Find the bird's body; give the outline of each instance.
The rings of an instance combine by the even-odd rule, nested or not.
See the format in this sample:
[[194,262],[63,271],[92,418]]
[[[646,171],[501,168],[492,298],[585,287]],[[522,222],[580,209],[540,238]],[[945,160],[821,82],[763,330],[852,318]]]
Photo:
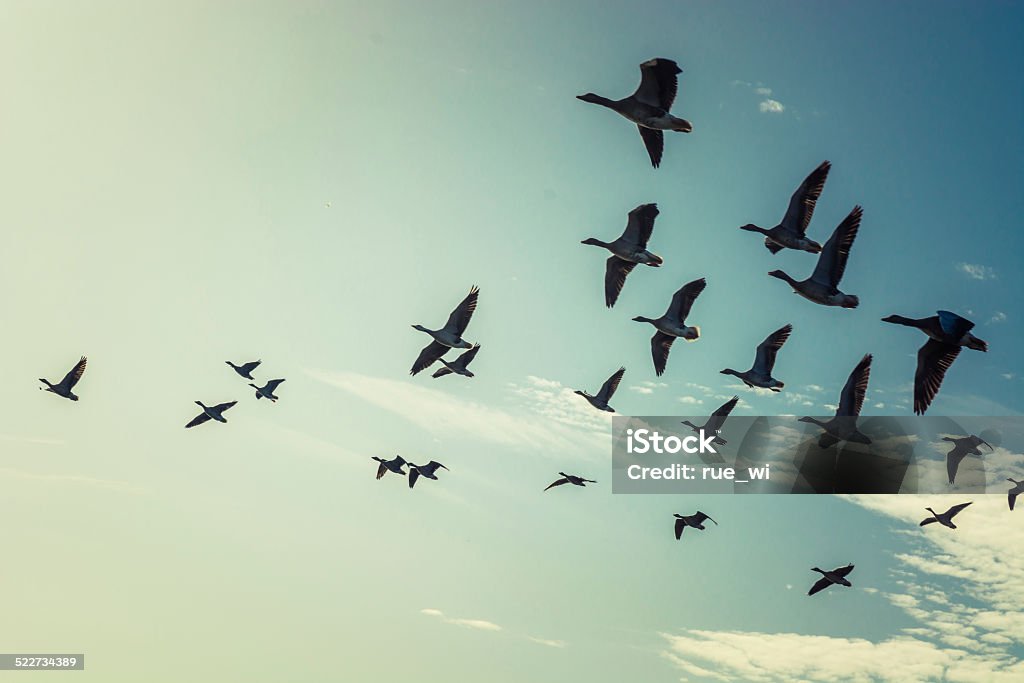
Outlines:
[[285,379],[274,379],[268,381],[263,387],[259,387],[255,384],[250,384],[248,385],[256,389],[256,399],[266,398],[275,403],[279,399],[273,393],[279,385],[285,381]]
[[607,379],[596,396],[592,395],[584,391],[578,390],[575,393],[585,398],[594,408],[607,412],[615,412],[608,403],[616,391],[625,371],[625,367],[620,367],[620,369]]
[[784,248],[805,251],[816,254],[821,252],[822,248],[820,244],[806,237],[806,231],[827,178],[831,165],[829,161],[825,161],[808,175],[791,197],[787,211],[780,223],[771,229],[765,229],[753,224],[741,226],[743,230],[760,233],[765,236],[764,244],[773,255]]
[[656,331],[651,340],[652,356],[657,376],[664,374],[671,347],[676,338],[683,338],[687,341],[696,341],[700,335],[700,328],[696,326],[688,326],[685,321],[695,300],[706,287],[706,280],[701,278],[686,284],[675,293],[665,314],[658,318],[652,319],[641,316],[633,317],[634,321],[652,324]]
[[223,414],[227,410],[236,405],[237,401],[233,401],[212,406],[207,406],[200,401],[194,401],[204,410],[184,426],[190,428],[204,423],[211,420],[226,424],[227,421]]
[[422,466],[409,463],[409,487],[413,488],[417,480],[420,476],[437,481],[436,471],[440,468],[448,470],[448,468],[439,462],[431,460],[428,464]]
[[241,365],[236,365],[230,361],[225,361],[237,374],[246,379],[252,380],[256,379],[251,375],[252,371],[261,364],[261,360],[250,362],[248,362]]
[[1008,505],[1011,512],[1014,508],[1017,496],[1024,493],[1024,480],[1018,481],[1012,478],[1006,479],[1016,485],[1008,491]]
[[664,147],[663,131],[692,132],[692,126],[689,121],[674,116],[669,112],[675,99],[678,83],[678,74],[683,72],[673,60],[656,57],[641,64],[641,83],[633,95],[619,100],[612,100],[593,93],[577,96],[580,100],[609,108],[637,125],[653,167],[657,168],[660,164]]
[[991,445],[979,437],[974,435],[961,438],[947,437],[943,437],[943,441],[950,442],[954,444],[953,448],[947,453],[946,460],[949,483],[952,486],[955,482],[955,477],[961,462],[967,455],[974,455],[979,456],[983,454],[978,447],[983,444],[987,446],[990,450],[994,450]]
[[960,512],[973,503],[969,502],[967,503],[959,504],[952,507],[942,513],[937,513],[930,507],[924,508],[932,513],[932,517],[927,518],[920,522],[919,526],[924,526],[932,523],[937,522],[949,528],[953,529],[957,528],[952,519]]
[[87,363],[87,358],[83,355],[78,362],[64,377],[61,381],[55,384],[44,378],[38,378],[45,386],[39,389],[50,392],[73,401],[78,401],[79,397],[71,391],[79,381],[84,373]]
[[606,261],[605,290],[606,306],[613,307],[620,293],[626,278],[635,266],[639,264],[657,267],[662,266],[663,258],[647,250],[647,245],[652,233],[655,220],[659,213],[657,205],[652,203],[638,206],[628,214],[627,225],[622,235],[612,242],[604,242],[596,238],[588,238],[580,243],[605,248],[613,254]]
[[788,324],[769,335],[757,348],[754,362],[750,370],[742,372],[727,368],[720,373],[736,376],[748,386],[768,389],[775,392],[780,392],[786,385],[772,376],[777,353],[789,337],[792,331],[792,325]]
[[474,373],[466,368],[475,357],[480,348],[480,344],[475,344],[472,348],[460,355],[454,362],[450,363],[443,358],[438,359],[440,363],[444,366],[433,373],[432,377],[437,378],[449,374],[457,374],[470,378],[474,377]]
[[426,333],[432,337],[432,342],[422,349],[409,374],[414,375],[431,365],[442,356],[451,348],[471,349],[473,345],[462,338],[475,310],[478,301],[479,289],[474,286],[466,297],[451,313],[444,327],[434,330],[429,329],[417,324],[412,325],[413,328]]
[[811,570],[822,574],[822,578],[817,581],[808,592],[808,595],[813,595],[830,586],[835,585],[842,585],[848,587],[853,587],[849,580],[845,578],[854,568],[854,564],[852,564],[829,571],[822,570],[816,567],[812,568]]
[[576,486],[585,487],[587,483],[596,483],[595,480],[586,479],[580,476],[567,474],[563,472],[558,473],[563,477],[553,482],[544,489],[544,492],[554,487],[566,484],[571,484]]
[[737,404],[739,400],[739,396],[734,396],[728,401],[713,412],[706,422],[701,428],[691,422],[683,420],[682,423],[688,426],[695,432],[699,432],[703,431],[705,435],[715,434],[713,443],[719,445],[726,445],[727,441],[720,436],[720,432],[728,416]]
[[388,471],[404,476],[407,473],[402,469],[407,463],[402,456],[396,455],[394,459],[390,460],[385,460],[377,456],[373,456],[372,459],[380,463],[376,475],[377,480],[381,479]]
[[870,444],[872,440],[857,429],[857,418],[860,414],[869,381],[872,355],[867,353],[850,374],[841,394],[835,416],[826,423],[811,417],[802,417],[799,421],[816,424],[826,432],[819,438],[819,447],[827,448],[841,441]]
[[857,205],[835,230],[820,252],[817,265],[811,276],[801,282],[796,280],[781,270],[770,271],[769,275],[785,281],[793,288],[794,292],[811,301],[822,305],[846,308],[856,308],[859,304],[859,298],[855,295],[847,294],[837,289],[844,274],[850,250],[858,232],[863,212]]
[[711,521],[717,525],[717,522],[701,511],[697,511],[695,514],[687,516],[676,514],[672,515],[676,518],[674,525],[675,538],[679,540],[686,527],[690,527],[699,530],[705,530],[704,521]]

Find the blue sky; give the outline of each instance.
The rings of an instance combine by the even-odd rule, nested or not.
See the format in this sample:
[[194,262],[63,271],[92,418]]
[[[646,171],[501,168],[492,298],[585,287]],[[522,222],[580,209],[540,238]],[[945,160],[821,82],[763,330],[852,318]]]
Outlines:
[[[908,414],[915,355],[924,335],[878,321],[890,313],[924,317],[943,307],[971,317],[991,351],[960,355],[929,415],[1019,415],[1024,368],[1015,352],[1021,319],[1022,112],[1019,3],[690,3],[345,3],[94,3],[72,7],[15,1],[0,8],[0,78],[5,84],[0,261],[5,302],[5,359],[0,365],[0,504],[9,556],[0,572],[10,617],[0,629],[5,651],[85,651],[85,680],[180,680],[202,669],[212,680],[321,680],[340,670],[349,678],[385,680],[680,680],[1019,680],[1024,564],[1002,550],[1024,539],[1002,496],[979,497],[957,532],[916,527],[925,505],[945,507],[945,498],[611,496],[608,421],[570,391],[596,388],[621,364],[628,369],[613,405],[624,415],[704,415],[738,391],[738,414],[825,413],[863,353],[876,354],[865,414]],[[866,212],[842,285],[863,303],[854,311],[815,307],[766,274],[775,267],[804,278],[815,263],[806,253],[771,254],[739,224],[775,225],[799,181],[825,158],[834,164],[808,233],[821,242],[856,203]],[[618,98],[633,92],[642,60],[671,57],[683,68],[674,113],[693,122],[692,135],[668,134],[661,168],[653,170],[632,124],[573,97],[591,91]],[[474,283],[482,292],[467,338],[482,343],[471,380],[407,375],[426,337],[408,325],[438,326]],[[662,209],[649,247],[666,258],[663,268],[634,270],[613,310],[603,304],[604,254],[579,240],[619,235],[629,209],[648,201]],[[689,319],[703,330],[699,342],[675,345],[663,378],[652,373],[648,327],[629,318],[661,315],[677,287],[699,276],[709,280]],[[718,370],[747,367],[757,342],[787,322],[795,328],[775,367],[788,389],[776,397],[745,391]],[[411,491],[393,475],[375,482],[373,457],[396,454],[452,468]],[[286,377],[277,405],[260,401],[223,363],[262,358],[258,378]],[[76,405],[33,389],[37,377],[59,378],[83,353],[90,359]],[[856,563],[852,588],[806,598],[813,567]],[[184,431],[197,401],[240,400],[223,424]],[[675,543],[671,514],[710,513],[721,525]],[[590,475],[596,487],[540,492],[561,470]],[[1000,462],[1024,468],[1022,455],[1002,449]]]

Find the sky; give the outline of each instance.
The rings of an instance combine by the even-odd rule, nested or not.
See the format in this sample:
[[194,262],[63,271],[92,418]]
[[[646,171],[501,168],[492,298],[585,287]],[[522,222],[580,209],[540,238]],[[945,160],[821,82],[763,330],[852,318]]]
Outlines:
[[[0,5],[0,183],[0,283],[4,296],[4,359],[0,364],[0,494],[4,652],[84,652],[83,681],[279,680],[490,681],[1008,681],[1024,678],[1024,560],[1005,550],[1024,542],[1023,522],[1001,495],[975,495],[957,530],[917,526],[926,505],[944,509],[963,496],[612,495],[610,420],[571,392],[596,389],[620,365],[628,369],[612,404],[623,415],[704,415],[738,392],[737,415],[828,414],[849,372],[865,352],[875,355],[864,415],[908,415],[919,332],[878,322],[888,313],[920,318],[948,308],[972,319],[989,352],[963,351],[928,415],[1021,415],[1024,367],[1014,349],[1024,326],[1019,300],[1024,137],[1019,3],[595,2],[132,2],[51,3],[14,0]],[[778,267],[801,279],[813,270],[813,256],[788,251],[772,256],[742,224],[775,225],[801,179],[825,158],[834,164],[808,232],[821,242],[857,203],[865,214],[841,287],[862,300],[855,311],[815,306],[766,273]],[[637,87],[639,63],[659,55],[682,66],[674,113],[693,122],[692,134],[667,133],[662,167],[653,169],[632,123],[573,97],[588,91],[623,98]],[[407,374],[427,336],[409,326],[439,327],[473,284],[482,294],[466,338],[482,344],[471,379]],[[603,306],[604,253],[579,240],[617,237],[630,209],[651,201],[661,208],[650,245],[666,264],[634,270],[613,310]],[[699,342],[675,345],[664,377],[654,377],[647,327],[629,318],[661,315],[676,288],[701,276],[709,282],[687,321],[702,328]],[[774,368],[787,389],[776,396],[749,391],[718,370],[749,367],[757,343],[787,322],[795,327]],[[410,490],[395,474],[374,481],[375,455],[444,462],[451,470]],[[38,376],[57,381],[84,354],[90,359],[75,403],[36,390]],[[259,359],[256,379],[286,378],[275,405],[264,401],[223,363]],[[806,597],[813,571],[851,563],[853,585]],[[193,402],[239,401],[225,423],[182,429],[199,410]],[[674,541],[672,513],[708,512],[720,525]],[[541,491],[562,471],[581,473],[598,484]],[[1004,448],[1000,460],[1024,471],[1024,455]]]

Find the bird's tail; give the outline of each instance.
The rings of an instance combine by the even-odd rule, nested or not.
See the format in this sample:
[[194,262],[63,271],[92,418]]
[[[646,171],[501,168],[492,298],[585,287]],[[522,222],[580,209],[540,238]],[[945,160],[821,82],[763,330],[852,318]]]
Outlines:
[[848,308],[853,309],[859,307],[859,297],[855,295],[848,295],[842,304],[842,308]]

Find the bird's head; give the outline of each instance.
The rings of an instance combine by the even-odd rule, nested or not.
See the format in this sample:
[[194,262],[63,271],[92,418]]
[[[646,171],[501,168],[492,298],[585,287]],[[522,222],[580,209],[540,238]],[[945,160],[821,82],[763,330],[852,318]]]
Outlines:
[[768,273],[769,276],[777,278],[783,280],[787,282],[791,282],[791,278],[784,271],[778,270],[773,270]]
[[697,340],[700,336],[700,326],[691,326],[686,328],[684,332],[683,337],[686,341],[693,341]]
[[578,99],[585,102],[598,104],[602,103],[606,99],[594,93],[586,93],[575,97]]
[[600,246],[604,246],[604,243],[600,240],[592,237],[581,241],[581,244],[587,245]]

